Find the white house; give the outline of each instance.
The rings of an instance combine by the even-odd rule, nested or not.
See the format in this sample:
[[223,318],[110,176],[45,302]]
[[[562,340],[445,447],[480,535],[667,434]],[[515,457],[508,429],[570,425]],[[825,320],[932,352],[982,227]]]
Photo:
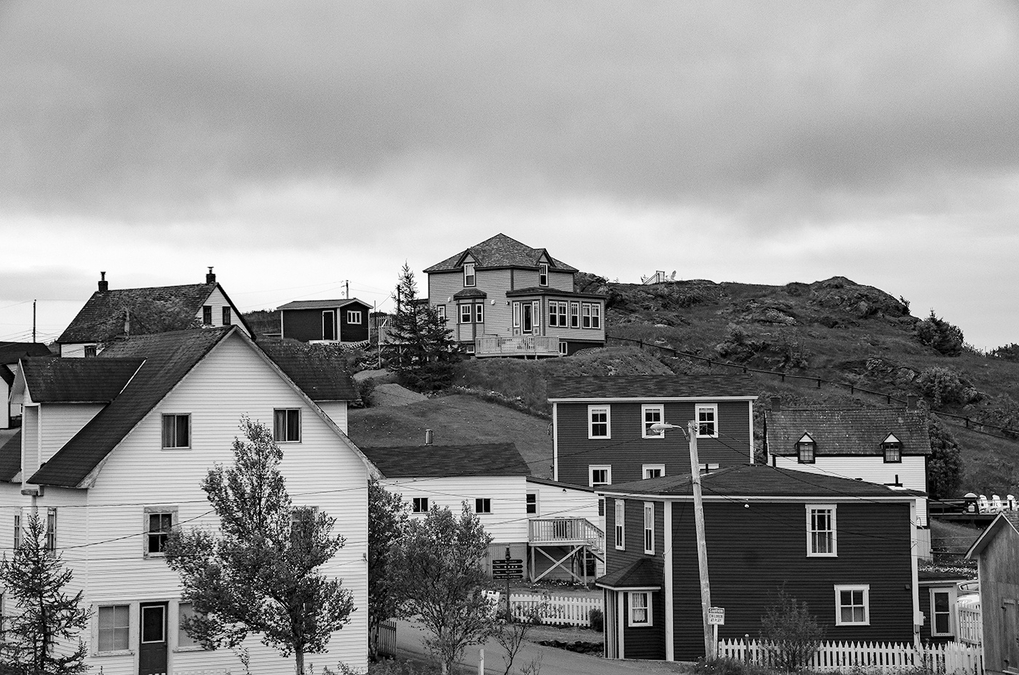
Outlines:
[[[10,550],[30,510],[45,516],[54,546],[73,573],[74,589],[82,589],[93,619],[87,636],[90,666],[106,675],[198,672],[209,675],[242,672],[242,665],[230,650],[202,651],[179,626],[179,617],[190,609],[180,602],[179,580],[162,559],[161,546],[170,527],[216,526],[217,521],[199,485],[213,463],[232,463],[231,447],[242,415],[273,426],[284,455],[282,467],[294,505],[314,506],[334,517],[346,544],[321,572],[342,579],[357,607],[346,626],[332,635],[326,654],[308,656],[307,663],[335,668],[338,661],[363,670],[367,664],[367,481],[378,473],[336,422],[239,328],[229,326],[135,337],[114,343],[96,359],[24,359],[13,393],[25,405],[22,431],[0,450],[0,517],[6,522],[0,544]],[[293,661],[260,644],[257,637],[248,639],[251,673],[271,675],[292,670]]]

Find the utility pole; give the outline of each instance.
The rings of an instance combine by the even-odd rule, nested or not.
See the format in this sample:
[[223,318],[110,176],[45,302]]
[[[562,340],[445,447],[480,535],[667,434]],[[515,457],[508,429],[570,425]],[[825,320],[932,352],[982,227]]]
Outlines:
[[349,279],[344,281],[345,293],[345,299],[349,299]]
[[32,342],[36,343],[37,339],[36,334],[36,324],[37,326],[36,317],[36,311],[37,299],[33,299],[33,313],[32,336]]

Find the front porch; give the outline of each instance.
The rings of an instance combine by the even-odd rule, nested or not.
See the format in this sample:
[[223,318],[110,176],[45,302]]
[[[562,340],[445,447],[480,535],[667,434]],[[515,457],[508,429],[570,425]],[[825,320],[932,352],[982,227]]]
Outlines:
[[502,357],[513,356],[525,358],[554,357],[560,356],[560,341],[558,337],[538,336],[527,336],[505,337],[485,335],[475,339],[475,356],[479,358],[497,356]]
[[[555,518],[545,519],[529,519],[529,535],[528,539],[530,555],[528,576],[533,581],[537,581],[554,572],[565,572],[571,580],[586,584],[598,576],[598,562],[604,563],[604,532],[586,518]],[[538,566],[539,561],[547,566],[539,573]]]

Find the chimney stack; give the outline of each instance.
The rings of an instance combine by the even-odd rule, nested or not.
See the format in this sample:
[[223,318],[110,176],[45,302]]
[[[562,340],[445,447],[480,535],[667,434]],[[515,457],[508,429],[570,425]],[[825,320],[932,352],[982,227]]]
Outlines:
[[906,410],[916,410],[917,408],[918,396],[910,394],[906,398]]
[[433,429],[425,429],[425,445],[428,446],[432,445],[433,441]]
[[213,266],[208,266],[208,272],[206,276],[206,284],[211,284],[216,283],[216,277],[213,271]]
[[100,271],[101,278],[98,284],[98,292],[106,292],[110,289],[108,283],[105,279],[105,271]]
[[774,396],[770,398],[770,409],[773,411],[781,411],[781,400],[779,396]]

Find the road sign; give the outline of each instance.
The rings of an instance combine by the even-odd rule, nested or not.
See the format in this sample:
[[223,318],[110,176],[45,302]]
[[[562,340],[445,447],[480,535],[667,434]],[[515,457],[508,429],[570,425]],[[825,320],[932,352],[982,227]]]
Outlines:
[[708,607],[708,625],[725,625],[725,609],[720,607]]
[[522,559],[493,559],[492,564],[493,570],[523,570],[523,563]]

